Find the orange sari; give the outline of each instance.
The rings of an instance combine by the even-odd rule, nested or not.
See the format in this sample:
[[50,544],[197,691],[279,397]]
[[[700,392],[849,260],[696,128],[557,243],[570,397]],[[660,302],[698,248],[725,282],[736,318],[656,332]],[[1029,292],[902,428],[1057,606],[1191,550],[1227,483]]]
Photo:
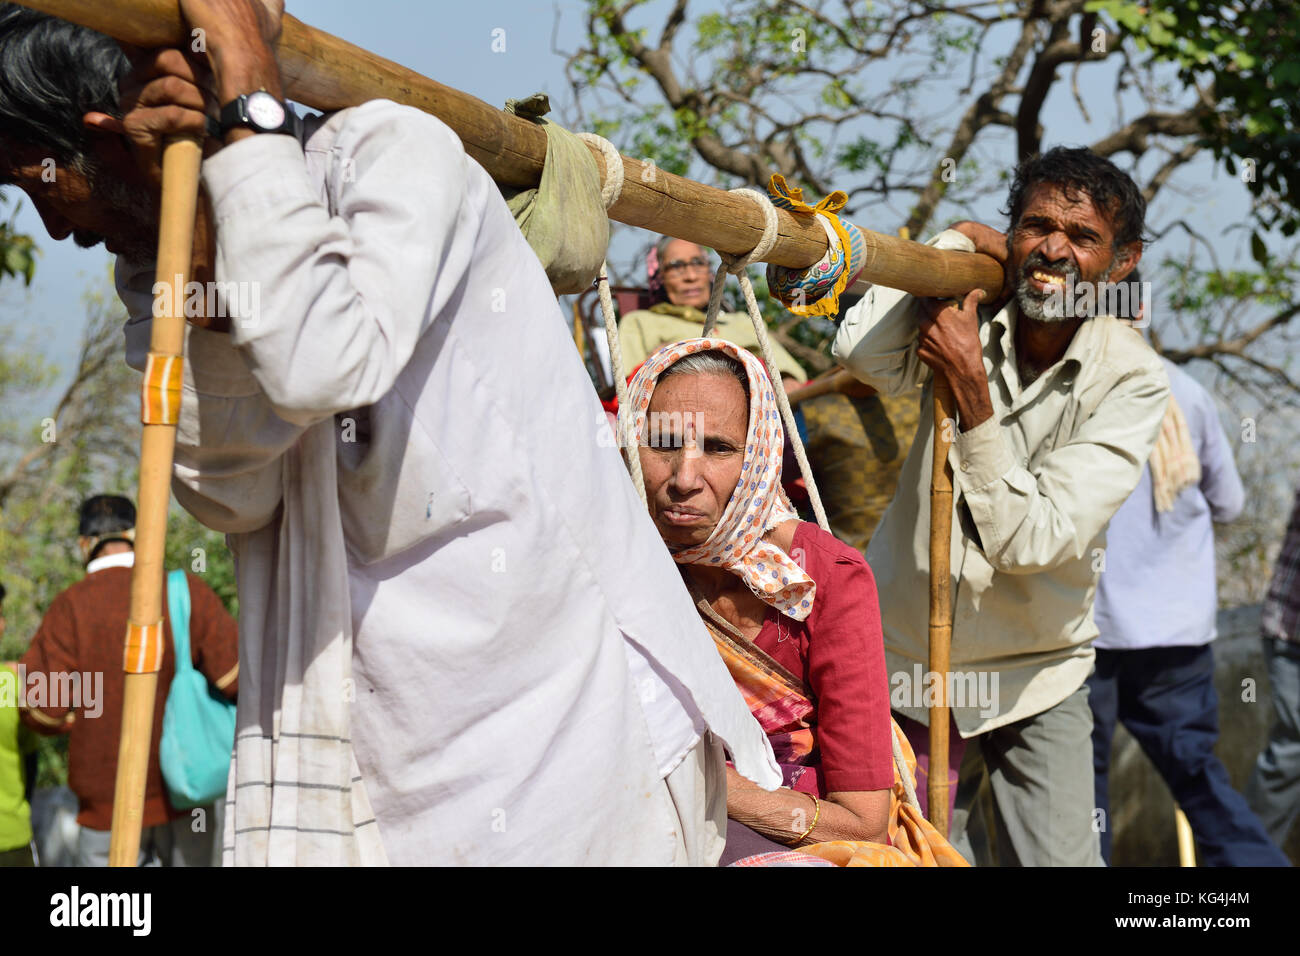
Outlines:
[[[807,718],[816,707],[802,681],[750,641],[695,594],[698,609],[733,679],[753,714],[768,735],[776,757],[787,779],[797,775],[797,767],[807,761],[815,749],[814,731]],[[797,848],[799,852],[819,857],[841,866],[905,867],[910,866],[970,866],[922,815],[918,807],[910,800],[900,770],[906,771],[911,788],[915,787],[916,759],[903,731],[891,719],[892,731],[897,744],[888,828],[889,845],[855,841],[830,841]]]

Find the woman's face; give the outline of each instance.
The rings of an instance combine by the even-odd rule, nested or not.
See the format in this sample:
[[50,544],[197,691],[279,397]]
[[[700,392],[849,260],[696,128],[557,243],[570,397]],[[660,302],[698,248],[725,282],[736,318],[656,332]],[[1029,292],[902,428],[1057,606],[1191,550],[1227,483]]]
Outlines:
[[748,407],[742,385],[731,375],[685,373],[668,377],[655,387],[647,413],[648,445],[639,448],[650,513],[659,532],[669,546],[692,546],[704,543],[717,525],[740,479],[747,433]]

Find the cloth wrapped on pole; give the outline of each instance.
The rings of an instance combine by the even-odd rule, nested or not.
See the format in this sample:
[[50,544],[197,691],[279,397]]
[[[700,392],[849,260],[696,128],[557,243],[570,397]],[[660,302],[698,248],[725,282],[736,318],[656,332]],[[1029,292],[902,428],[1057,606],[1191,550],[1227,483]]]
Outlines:
[[584,142],[566,129],[542,117],[550,110],[549,98],[539,93],[522,100],[507,100],[505,112],[534,120],[547,134],[546,159],[538,186],[523,188],[501,185],[502,192],[518,226],[544,267],[557,295],[581,293],[590,287],[600,271],[609,241],[609,226],[601,196],[601,173]]

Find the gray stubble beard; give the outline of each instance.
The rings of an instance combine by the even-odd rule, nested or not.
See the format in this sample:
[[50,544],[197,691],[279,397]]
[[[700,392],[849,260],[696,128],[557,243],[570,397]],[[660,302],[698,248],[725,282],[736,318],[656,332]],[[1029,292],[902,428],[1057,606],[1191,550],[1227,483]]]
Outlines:
[[[1074,317],[1067,315],[1063,304],[1064,296],[1038,296],[1029,286],[1030,259],[1022,265],[1015,289],[1015,299],[1023,316],[1036,321],[1047,323],[1064,322]],[[1095,283],[1099,285],[1108,282],[1115,267],[1114,259]],[[1067,275],[1067,284],[1076,285],[1080,279]],[[1052,304],[1058,305],[1059,312],[1050,308]],[[1072,271],[1077,272],[1077,268],[1072,267]]]
[[139,186],[124,182],[112,176],[97,162],[83,157],[78,164],[97,196],[122,224],[122,229],[112,237],[120,255],[129,262],[149,262],[155,260],[158,224],[155,203],[149,191]]

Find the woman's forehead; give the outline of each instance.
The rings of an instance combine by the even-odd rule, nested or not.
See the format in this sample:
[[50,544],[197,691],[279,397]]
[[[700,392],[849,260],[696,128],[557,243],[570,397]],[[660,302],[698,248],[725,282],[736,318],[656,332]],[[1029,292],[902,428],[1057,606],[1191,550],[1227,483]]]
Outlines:
[[682,372],[657,382],[649,407],[654,411],[688,410],[711,414],[714,427],[738,427],[743,434],[747,427],[749,409],[744,391],[740,383],[734,376],[715,373]]

